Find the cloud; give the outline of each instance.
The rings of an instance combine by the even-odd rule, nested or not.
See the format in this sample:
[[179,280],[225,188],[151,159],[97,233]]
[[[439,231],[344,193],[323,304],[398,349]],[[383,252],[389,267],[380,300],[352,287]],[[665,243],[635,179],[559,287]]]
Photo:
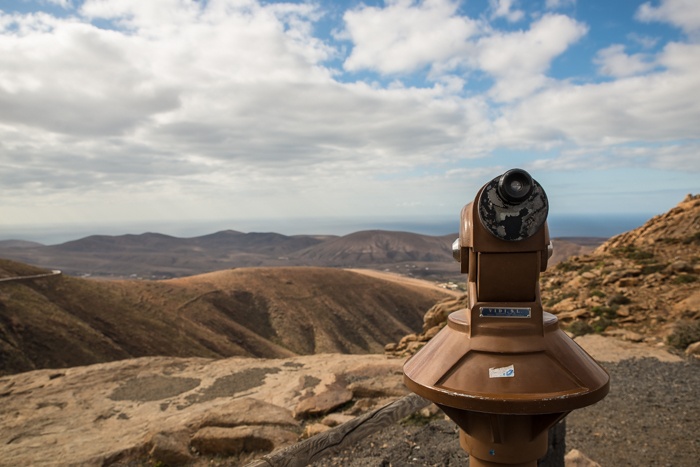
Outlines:
[[629,55],[625,53],[625,46],[621,44],[614,44],[599,51],[594,59],[594,63],[598,66],[600,74],[615,77],[626,77],[645,73],[653,69],[655,65],[648,54],[637,54]]
[[489,0],[489,4],[492,11],[490,19],[503,18],[512,23],[520,21],[524,18],[525,14],[522,10],[517,9],[513,9],[514,0]]
[[[523,16],[517,30],[501,21],[488,25],[488,8],[478,20],[461,15],[457,2],[442,0],[391,0],[382,8],[362,5],[342,15],[323,4],[258,2],[250,0],[212,0],[205,2],[178,0],[88,0],[76,9],[55,17],[46,13],[0,14],[0,191],[6,206],[42,207],[32,211],[34,219],[70,217],[70,206],[89,218],[157,218],[186,212],[192,217],[281,217],[310,211],[316,215],[416,212],[413,208],[463,203],[464,182],[476,190],[487,174],[501,171],[517,160],[527,166],[533,152],[550,151],[531,166],[544,170],[577,170],[581,167],[625,167],[637,164],[671,171],[676,163],[690,171],[698,169],[692,157],[700,121],[700,103],[687,96],[700,95],[700,45],[692,42],[669,42],[657,53],[633,54],[619,44],[600,49],[594,63],[605,77],[603,81],[558,80],[549,73],[552,62],[588,33],[590,27],[564,14]],[[321,36],[319,31],[342,16],[338,37]],[[515,12],[519,3],[493,3],[504,12]],[[23,210],[1,208],[4,218],[13,219]]]
[[479,33],[478,22],[457,14],[458,3],[447,0],[418,1],[406,0],[388,0],[385,8],[362,6],[357,9],[348,11],[344,15],[345,31],[342,36],[352,41],[354,47],[342,66],[349,71],[375,70],[383,74],[409,73],[435,63],[440,64],[466,52],[468,48],[468,39]]
[[42,15],[10,17],[18,32],[0,35],[0,121],[32,127],[39,127],[52,132],[71,134],[94,135],[120,134],[158,113],[178,107],[178,97],[172,88],[156,83],[157,77],[138,61],[146,58],[135,51],[143,48],[140,39],[96,28],[90,25],[71,20],[62,21]]
[[558,9],[567,7],[571,7],[576,5],[576,0],[545,0],[545,7],[548,9]]
[[[314,177],[327,191],[349,189],[383,173],[394,173],[423,164],[439,164],[476,150],[466,146],[465,133],[487,121],[481,100],[451,99],[455,85],[448,79],[432,88],[378,88],[362,83],[341,83],[333,79],[334,73],[322,63],[336,52],[311,34],[320,12],[309,6],[212,1],[193,9],[192,2],[160,2],[160,8],[168,7],[169,19],[164,22],[151,2],[86,1],[81,10],[82,17],[56,18],[45,15],[17,15],[11,18],[14,25],[0,34],[0,135],[3,153],[23,163],[5,164],[7,178],[0,189],[7,195],[27,190],[46,196],[81,184],[83,193],[106,193],[130,190],[134,196],[148,186],[170,194],[179,186],[181,196],[251,193],[283,186],[302,193],[311,189],[307,177]],[[99,29],[86,20],[110,21],[126,28]],[[262,194],[257,207],[270,199]],[[23,177],[11,176],[22,169]]]
[[700,32],[700,9],[696,0],[661,0],[658,7],[654,7],[651,2],[644,3],[640,6],[635,15],[638,20],[646,22],[657,21],[669,23],[682,29],[685,33],[696,37]]
[[[517,105],[505,110],[494,123],[498,138],[505,146],[518,145],[542,149],[575,145],[588,151],[605,149],[613,162],[617,156],[616,148],[632,144],[638,145],[647,144],[671,148],[676,146],[689,147],[681,141],[695,141],[700,123],[700,103],[687,97],[700,94],[700,45],[675,43],[669,43],[655,59],[663,69],[644,75],[626,77],[607,82],[582,84],[560,83],[524,100]],[[650,151],[643,165],[670,168],[674,166],[668,161],[687,160],[688,151],[672,157],[661,152]],[[683,165],[685,170],[700,171],[700,162]],[[590,166],[598,164],[593,158]],[[565,157],[561,162],[569,164]]]
[[72,0],[41,0],[49,4],[53,4],[65,9],[71,9],[73,8],[73,4]]
[[525,97],[542,88],[549,82],[545,74],[552,60],[587,33],[588,27],[564,15],[548,14],[531,24],[530,30],[505,33],[496,33],[478,40],[478,67],[493,76],[498,81],[489,93],[496,101],[510,101]]

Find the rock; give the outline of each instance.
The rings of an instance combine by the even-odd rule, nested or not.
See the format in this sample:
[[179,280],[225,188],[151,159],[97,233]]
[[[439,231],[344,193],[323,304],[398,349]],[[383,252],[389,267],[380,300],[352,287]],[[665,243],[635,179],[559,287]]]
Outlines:
[[437,325],[439,326],[434,326],[427,330],[422,336],[422,341],[428,341],[434,337],[442,328],[442,326]]
[[399,343],[399,347],[406,346],[409,344],[407,343],[418,341],[418,335],[414,334],[408,334],[401,339]]
[[565,467],[601,467],[600,464],[593,461],[582,453],[576,449],[573,449],[567,453],[564,459]]
[[586,319],[591,317],[591,312],[587,309],[582,308],[571,311],[564,312],[557,314],[557,318],[561,320],[580,319]]
[[[2,465],[110,465],[118,458],[120,465],[147,465],[150,461],[148,452],[153,451],[153,463],[181,465],[164,459],[184,458],[183,446],[188,449],[191,438],[197,433],[200,439],[212,429],[234,430],[225,433],[245,440],[247,431],[265,435],[269,442],[256,441],[254,435],[242,445],[276,444],[278,439],[296,441],[300,428],[289,417],[289,409],[294,408],[303,397],[309,397],[337,381],[336,375],[351,374],[383,374],[400,384],[402,361],[375,354],[371,355],[323,354],[271,360],[234,357],[225,359],[146,357],[58,370],[39,370],[0,377],[0,452]],[[362,399],[352,405],[369,410],[392,400]],[[254,411],[261,408],[277,425],[260,425],[251,423],[260,420]],[[165,391],[168,381],[185,382],[199,380],[199,385],[187,384],[176,391]],[[233,424],[242,422],[249,424],[232,427],[202,426],[211,423]],[[134,382],[145,381],[164,383],[135,387]],[[182,443],[177,436],[187,433],[187,441]],[[259,406],[257,401],[266,401],[270,406]],[[242,411],[247,413],[235,414],[236,406]],[[209,461],[202,459],[202,466]]]
[[324,415],[349,402],[353,399],[353,392],[347,388],[344,379],[334,374],[331,381],[326,383],[322,382],[317,386],[311,395],[299,401],[294,410],[293,416],[298,419],[306,419],[321,415]]
[[573,449],[567,453],[565,457],[565,467],[602,467],[598,463],[592,460],[576,449]]
[[398,346],[396,343],[388,343],[390,344],[386,344],[384,348],[384,351],[389,353],[392,352],[396,351]]
[[348,386],[355,398],[399,397],[406,395],[408,391],[401,379],[392,374],[385,376],[379,376],[365,379],[354,382]]
[[265,402],[250,398],[241,398],[232,400],[228,403],[207,414],[201,422],[200,427],[213,426],[226,427],[230,427],[242,425],[265,425],[298,426],[299,424],[293,417],[290,411],[282,407]]
[[700,290],[698,290],[693,293],[684,299],[677,303],[673,305],[674,312],[700,316]]
[[423,332],[424,332],[436,326],[439,326],[446,321],[448,316],[453,312],[466,307],[468,303],[468,295],[465,294],[457,298],[449,298],[439,302],[428,310],[424,316]]
[[686,261],[678,260],[671,263],[667,268],[668,271],[674,273],[694,273],[694,266]]
[[623,329],[616,329],[612,330],[607,330],[603,332],[603,335],[608,336],[612,336],[620,338],[625,341],[638,343],[644,341],[644,336],[635,332],[629,330]]
[[327,425],[320,423],[313,423],[306,426],[303,433],[301,437],[302,439],[306,439],[327,431],[331,429],[331,427]]
[[413,355],[425,345],[425,342],[419,341],[413,341],[415,342],[410,342],[406,347],[406,351],[411,355]]
[[326,416],[322,419],[321,423],[329,427],[334,427],[340,425],[349,421],[353,420],[355,417],[348,415],[338,413],[334,413]]
[[440,408],[436,405],[435,404],[431,404],[421,409],[419,413],[422,417],[429,418],[433,417],[438,414],[442,412]]
[[192,437],[191,445],[199,453],[207,455],[228,456],[261,451],[268,452],[286,445],[292,444],[297,441],[297,435],[290,431],[275,427],[263,426],[240,426],[231,428],[225,427],[205,427],[201,429]]
[[700,358],[700,341],[698,341],[688,346],[685,351],[685,354],[689,356],[693,356],[697,358]]
[[639,283],[640,281],[638,277],[625,277],[627,278],[623,278],[619,279],[617,283],[619,287],[625,288],[630,287],[635,287],[640,284]]
[[622,278],[633,277],[638,277],[642,272],[638,269],[625,269],[623,270],[616,270],[607,275],[602,281],[602,285],[606,285],[617,282]]
[[150,441],[151,447],[149,454],[151,460],[154,464],[158,463],[168,465],[180,465],[192,462],[194,458],[189,450],[190,437],[188,431],[181,431],[177,432],[161,432],[154,434]]
[[568,312],[572,311],[578,307],[576,302],[573,297],[568,297],[549,307],[552,313],[558,314],[556,313]]

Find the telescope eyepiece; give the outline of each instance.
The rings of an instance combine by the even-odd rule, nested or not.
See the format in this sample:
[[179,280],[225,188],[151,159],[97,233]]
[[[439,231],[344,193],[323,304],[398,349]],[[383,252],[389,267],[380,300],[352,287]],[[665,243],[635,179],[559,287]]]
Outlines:
[[532,236],[545,224],[548,212],[548,203],[546,195],[541,186],[524,170],[515,168],[507,171],[502,175],[493,179],[482,188],[477,200],[479,219],[482,225],[491,233],[498,238],[508,241],[518,241],[526,239]]
[[516,204],[526,201],[532,192],[534,184],[531,176],[524,170],[516,168],[507,171],[499,178],[497,191],[500,197],[505,201],[509,203]]

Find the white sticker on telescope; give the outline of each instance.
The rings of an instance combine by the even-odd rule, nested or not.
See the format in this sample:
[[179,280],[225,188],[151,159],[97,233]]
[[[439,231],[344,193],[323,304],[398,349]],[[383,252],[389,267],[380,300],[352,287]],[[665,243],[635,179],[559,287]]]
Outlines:
[[510,365],[510,366],[498,368],[489,368],[489,378],[507,378],[514,377],[514,365]]

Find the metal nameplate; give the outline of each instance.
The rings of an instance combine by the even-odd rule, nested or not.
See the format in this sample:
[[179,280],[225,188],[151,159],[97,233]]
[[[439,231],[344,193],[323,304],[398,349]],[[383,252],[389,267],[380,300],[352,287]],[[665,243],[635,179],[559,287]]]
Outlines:
[[531,308],[527,307],[480,307],[480,317],[501,318],[531,318]]

